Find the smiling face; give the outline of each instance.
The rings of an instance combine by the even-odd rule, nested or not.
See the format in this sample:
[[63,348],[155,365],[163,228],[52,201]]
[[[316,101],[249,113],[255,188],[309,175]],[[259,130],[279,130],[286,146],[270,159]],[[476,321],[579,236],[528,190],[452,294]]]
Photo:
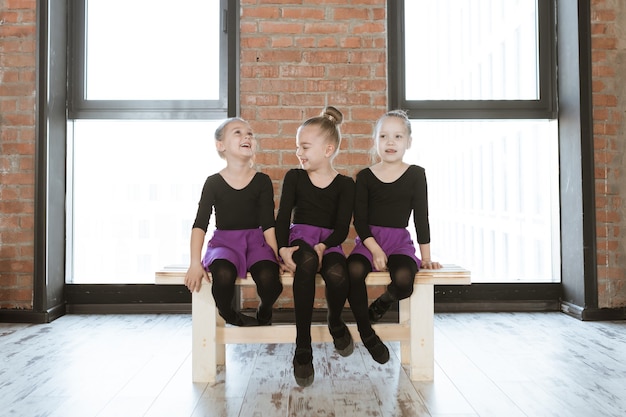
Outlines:
[[315,125],[308,125],[300,128],[297,133],[296,138],[296,154],[303,169],[308,170],[314,170],[329,164],[334,153],[335,148],[323,135],[319,127]]
[[221,138],[216,140],[216,146],[218,151],[223,158],[234,157],[238,158],[249,159],[254,156],[256,143],[253,132],[248,123],[238,119],[234,119],[225,126],[222,133]]
[[382,119],[378,125],[377,131],[375,136],[377,153],[383,162],[396,162],[401,161],[406,151],[411,146],[411,137],[404,121],[400,117],[387,116]]

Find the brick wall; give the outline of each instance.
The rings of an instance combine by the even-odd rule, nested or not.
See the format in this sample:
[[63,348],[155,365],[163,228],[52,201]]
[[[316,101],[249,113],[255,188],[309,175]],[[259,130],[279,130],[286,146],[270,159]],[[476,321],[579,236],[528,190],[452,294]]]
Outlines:
[[33,290],[34,182],[35,126],[36,50],[36,0],[0,0],[0,308],[32,309]]
[[624,174],[625,128],[624,119],[626,92],[625,76],[626,72],[626,3],[620,0],[592,0],[592,62],[593,84],[594,155],[596,186],[597,255],[599,307],[626,307],[625,273],[626,269],[626,247],[624,239],[626,235],[626,219],[624,205],[624,198],[626,194],[626,178]]
[[[278,198],[280,181],[287,169],[297,165],[294,152],[296,127],[306,118],[318,114],[325,105],[334,105],[344,112],[342,151],[335,162],[341,173],[352,175],[367,163],[372,123],[386,108],[386,15],[385,0],[241,0],[241,110],[243,117],[251,121],[260,141],[259,165],[274,178]],[[35,0],[0,0],[0,308],[32,308],[35,121]],[[620,230],[626,230],[623,203],[626,187],[622,168],[624,164],[624,100],[626,96],[624,44],[626,21],[626,4],[619,0],[592,0],[594,124],[598,241],[599,307],[626,307],[624,239]],[[346,245],[350,249],[354,235],[353,231]]]

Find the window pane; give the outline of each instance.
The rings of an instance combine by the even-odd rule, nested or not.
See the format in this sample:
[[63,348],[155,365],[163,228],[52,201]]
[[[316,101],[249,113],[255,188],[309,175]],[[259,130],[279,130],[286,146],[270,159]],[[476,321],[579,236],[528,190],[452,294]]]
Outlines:
[[163,0],[87,0],[86,100],[219,100],[219,51],[220,7],[219,0],[179,0],[175,2]]
[[441,262],[459,264],[471,270],[473,282],[560,282],[559,198],[557,122],[537,120],[520,121],[412,121],[413,143],[406,160],[424,167],[427,173],[433,257]]
[[189,264],[189,239],[202,187],[207,176],[225,166],[215,150],[213,135],[219,121],[105,121],[81,120],[74,122],[73,154],[70,177],[73,182],[70,207],[73,212],[73,223],[68,234],[72,246],[67,252],[70,257],[67,279],[72,283],[154,283],[154,271],[170,264]]
[[538,65],[538,19],[536,0],[405,0],[405,15],[406,99],[412,100],[539,100]]

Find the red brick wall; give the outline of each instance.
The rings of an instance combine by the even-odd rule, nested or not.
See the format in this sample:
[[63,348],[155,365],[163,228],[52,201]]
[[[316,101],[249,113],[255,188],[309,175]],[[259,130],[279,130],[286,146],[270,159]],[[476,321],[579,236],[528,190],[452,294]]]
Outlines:
[[594,153],[596,188],[597,255],[599,307],[626,307],[626,288],[625,284],[626,258],[626,247],[624,239],[626,235],[626,219],[624,205],[624,199],[626,192],[626,178],[624,174],[625,127],[623,114],[626,109],[626,89],[625,85],[626,63],[626,34],[623,29],[626,25],[626,3],[620,0],[593,0],[591,21],[593,54],[592,59],[593,87]]
[[[345,114],[343,151],[336,160],[338,170],[351,175],[367,164],[372,123],[386,108],[386,0],[241,0],[241,113],[252,122],[262,149],[258,156],[260,167],[274,178],[278,197],[280,181],[285,171],[297,164],[294,153],[295,129],[305,118],[318,114],[325,105],[335,105]],[[35,0],[0,0],[0,308],[32,309],[35,121]],[[620,231],[625,228],[623,203],[626,187],[622,168],[624,164],[624,101],[626,97],[624,39],[626,4],[619,0],[592,0],[594,118],[599,294],[600,307],[626,307],[624,239]],[[346,247],[351,246],[352,233]]]
[[34,240],[34,157],[35,149],[36,29],[36,0],[0,0],[0,308],[32,309],[33,290]]

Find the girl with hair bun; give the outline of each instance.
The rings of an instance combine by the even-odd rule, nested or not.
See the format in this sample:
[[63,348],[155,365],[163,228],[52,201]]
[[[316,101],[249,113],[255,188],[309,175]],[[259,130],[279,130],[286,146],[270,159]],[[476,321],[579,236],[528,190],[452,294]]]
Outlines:
[[296,136],[296,153],[302,168],[289,170],[284,177],[280,203],[276,221],[276,234],[280,256],[286,268],[294,274],[293,290],[297,336],[293,363],[295,380],[301,387],[313,384],[314,372],[311,339],[311,328],[315,289],[315,277],[318,270],[325,281],[328,310],[328,327],[338,353],[343,356],[349,356],[354,348],[353,340],[341,314],[349,292],[346,258],[341,246],[347,236],[352,218],[354,199],[354,182],[352,178],[338,173],[333,166],[333,161],[339,150],[341,139],[339,126],[343,120],[342,112],[329,105],[319,116],[308,119],[298,128]]

